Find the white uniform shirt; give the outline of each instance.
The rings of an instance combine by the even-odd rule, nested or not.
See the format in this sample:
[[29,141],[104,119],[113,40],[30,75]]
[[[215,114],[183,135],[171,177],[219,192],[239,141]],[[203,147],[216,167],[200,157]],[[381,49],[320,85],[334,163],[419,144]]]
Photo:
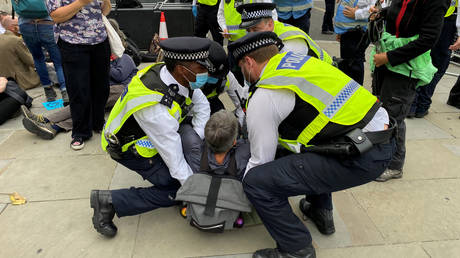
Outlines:
[[358,9],[355,12],[355,20],[367,20],[370,14],[369,11],[370,7],[374,5],[376,1],[372,0],[358,0],[357,5]]
[[240,85],[232,72],[229,72],[227,76],[229,84],[229,85],[228,89],[226,86],[226,92],[234,104],[236,109],[235,110],[235,115],[236,115],[241,126],[243,125],[243,123],[245,115],[242,109],[241,105],[240,100],[235,92],[236,90],[241,98],[245,98],[244,97],[243,87]]
[[307,44],[305,40],[296,38],[297,39],[283,40],[284,47],[280,50],[280,53],[289,52],[293,52],[304,55],[307,55],[309,49]]
[[[136,121],[148,137],[169,169],[171,176],[179,181],[182,185],[187,178],[193,174],[192,170],[185,160],[183,153],[181,139],[178,131],[179,127],[179,123],[174,117],[169,114],[167,107],[161,104],[157,104],[141,109],[133,114]],[[209,103],[201,90],[194,90],[192,100],[193,106],[189,114],[193,115],[192,124],[194,129],[201,138],[204,139],[204,127],[210,116],[210,108]],[[175,84],[179,85],[179,94],[187,98],[190,90],[179,84],[164,66],[160,72],[160,78],[166,85]]]
[[[217,16],[217,20],[220,27],[223,32],[227,28],[224,11],[224,0],[221,0],[220,3],[218,10]],[[272,12],[272,18],[274,21],[278,20],[278,16],[275,8]],[[253,3],[262,2],[268,3],[272,3],[274,1],[270,0],[254,0]],[[197,0],[193,0],[195,1]]]
[[[249,142],[251,143],[251,157],[246,168],[246,172],[252,168],[274,160],[278,143],[278,128],[281,122],[293,111],[295,104],[295,93],[287,89],[275,90],[262,88],[258,88],[251,98],[250,102],[246,111]],[[385,124],[389,123],[388,115],[385,109],[380,108],[371,121],[362,131],[372,131],[383,130]]]

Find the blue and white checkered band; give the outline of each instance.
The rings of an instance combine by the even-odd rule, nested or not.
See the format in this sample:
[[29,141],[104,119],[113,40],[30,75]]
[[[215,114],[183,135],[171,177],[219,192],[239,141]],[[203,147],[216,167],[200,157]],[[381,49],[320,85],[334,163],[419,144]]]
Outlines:
[[209,51],[203,51],[192,53],[180,53],[164,50],[164,57],[169,59],[178,60],[196,60],[205,59],[208,57],[209,53]]
[[261,47],[269,45],[276,45],[277,43],[277,41],[271,38],[265,38],[258,40],[241,46],[233,51],[233,56],[237,59],[238,57],[250,52]]
[[243,10],[241,16],[242,21],[255,20],[255,19],[266,18],[272,17],[272,10],[270,10],[266,9],[268,10],[263,10],[249,11]]

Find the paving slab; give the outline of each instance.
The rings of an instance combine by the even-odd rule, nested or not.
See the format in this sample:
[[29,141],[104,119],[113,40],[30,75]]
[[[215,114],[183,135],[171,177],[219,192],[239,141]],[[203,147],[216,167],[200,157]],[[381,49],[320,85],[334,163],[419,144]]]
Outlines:
[[460,240],[455,240],[453,241],[440,241],[426,242],[422,243],[422,246],[427,253],[429,254],[431,258],[458,258],[460,255]]
[[424,118],[426,119],[446,132],[457,138],[460,138],[460,122],[459,115],[460,117],[460,112],[456,113],[442,113],[434,115],[433,114],[429,114]]
[[0,203],[0,214],[4,211],[7,206],[7,204],[5,203]]
[[128,217],[121,220],[115,219],[115,223],[119,226],[120,230],[115,238],[109,239],[102,236],[94,230],[91,221],[92,211],[89,206],[89,199],[73,200],[29,203],[19,206],[10,206],[0,215],[0,224],[3,231],[0,235],[1,251],[0,257],[92,257],[96,258],[103,257],[130,257],[133,249],[139,217]]
[[274,246],[274,242],[269,235],[264,226],[260,225],[247,227],[226,232],[223,234],[214,234],[202,232],[190,226],[185,219],[180,216],[178,207],[172,207],[170,208],[158,209],[148,213],[142,214],[139,226],[139,230],[133,257],[191,257],[196,256],[227,255],[237,253],[249,253],[261,248]]
[[141,187],[147,187],[152,186],[152,184],[146,180],[143,180],[141,176],[135,172],[125,167],[120,164],[117,164],[116,167],[113,177],[111,181],[109,189],[114,190],[112,189],[128,188],[132,186]]
[[438,93],[433,95],[432,100],[433,101],[430,107],[429,112],[434,113],[432,112],[439,113],[459,113],[460,115],[460,109],[451,106],[446,104],[447,99],[448,99],[449,94],[448,92],[446,93]]
[[10,136],[14,133],[14,130],[0,130],[0,144],[2,143]]
[[460,238],[460,220],[457,219],[460,212],[460,204],[459,200],[460,192],[460,179],[438,179],[436,180],[392,180],[385,183],[381,183],[373,182],[350,190],[355,198],[366,211],[368,215],[382,234],[386,243],[404,243],[418,241],[452,240]]
[[112,178],[116,163],[106,156],[96,155],[91,155],[87,156],[73,156],[75,157],[64,156],[53,159],[44,159],[40,158],[15,160],[0,177],[0,189],[4,192],[17,192],[24,196],[27,200],[32,201],[52,200],[61,199],[89,198],[90,189],[107,189]]
[[0,160],[0,175],[4,172],[13,161],[14,160],[9,159],[11,160]]
[[407,152],[406,156],[406,160],[404,168],[404,176],[402,180],[427,179],[458,178],[460,178],[459,168],[460,160],[460,139],[444,140],[414,140],[406,142],[406,148]]
[[22,123],[22,117],[20,114],[19,116],[8,120],[0,126],[0,130],[2,131],[7,130],[5,131],[18,130],[24,129]]
[[[436,125],[428,120],[422,119],[413,118],[411,119],[406,119],[406,125],[407,129],[406,134],[406,140],[423,139],[450,139],[454,138],[452,135]],[[432,114],[427,114],[430,115]]]
[[106,155],[100,146],[100,134],[94,134],[90,140],[85,142],[85,148],[76,152],[70,148],[71,134],[70,132],[64,133],[60,133],[52,140],[45,140],[40,138],[35,135],[30,133],[25,130],[17,130],[0,145],[0,156],[2,159],[21,158],[46,158],[68,156],[102,154]]

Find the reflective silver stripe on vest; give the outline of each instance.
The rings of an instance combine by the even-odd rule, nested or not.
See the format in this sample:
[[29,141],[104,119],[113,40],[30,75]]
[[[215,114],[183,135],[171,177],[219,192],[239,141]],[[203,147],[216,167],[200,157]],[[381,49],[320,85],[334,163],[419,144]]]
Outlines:
[[295,36],[300,35],[304,36],[308,43],[308,44],[313,46],[319,51],[320,55],[318,58],[321,60],[325,59],[324,58],[323,50],[313,41],[304,33],[300,31],[288,31],[286,32],[285,32],[280,35],[279,36],[280,39],[283,40],[291,36]]
[[125,114],[127,113],[138,106],[148,102],[158,102],[161,100],[162,96],[157,94],[149,94],[151,95],[146,95],[138,97],[128,101],[119,114],[111,121],[106,130],[105,133],[109,132],[112,133],[119,127]]
[[[334,99],[322,112],[330,119],[334,116],[337,112],[348,100],[356,91],[360,86],[358,83],[353,80],[352,80],[347,83],[347,84],[336,96]],[[327,103],[329,102],[324,102]]]
[[369,22],[363,21],[359,22],[335,22],[335,26],[339,27],[340,28],[355,28],[357,26],[365,27],[369,24],[367,23]]
[[275,76],[275,77],[268,78],[261,81],[258,84],[274,85],[277,86],[295,85],[303,92],[317,99],[323,103],[331,103],[335,98],[329,93],[325,91],[319,87],[311,83],[304,78],[300,77]]
[[230,31],[239,30],[242,28],[239,28],[239,25],[226,25],[228,30]]
[[298,6],[286,6],[280,7],[278,6],[276,7],[278,11],[283,12],[297,11],[301,11],[307,9],[309,9],[313,7],[313,2]]

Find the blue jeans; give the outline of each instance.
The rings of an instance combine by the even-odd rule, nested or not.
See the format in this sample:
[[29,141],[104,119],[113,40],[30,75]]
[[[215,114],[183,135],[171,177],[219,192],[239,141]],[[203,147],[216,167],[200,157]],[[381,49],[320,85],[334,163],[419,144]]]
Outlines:
[[24,23],[20,25],[20,31],[23,37],[25,43],[33,57],[35,66],[41,82],[42,86],[48,86],[52,84],[46,67],[44,54],[42,48],[45,48],[49,54],[54,65],[61,90],[65,90],[66,86],[64,76],[61,60],[61,55],[54,37],[53,25],[41,24]]
[[281,22],[286,23],[299,28],[303,30],[305,33],[309,34],[310,22],[311,13],[311,9],[307,9],[309,10],[302,16],[296,19],[294,19],[294,16],[292,16],[288,19],[283,19],[279,17],[278,20]]

